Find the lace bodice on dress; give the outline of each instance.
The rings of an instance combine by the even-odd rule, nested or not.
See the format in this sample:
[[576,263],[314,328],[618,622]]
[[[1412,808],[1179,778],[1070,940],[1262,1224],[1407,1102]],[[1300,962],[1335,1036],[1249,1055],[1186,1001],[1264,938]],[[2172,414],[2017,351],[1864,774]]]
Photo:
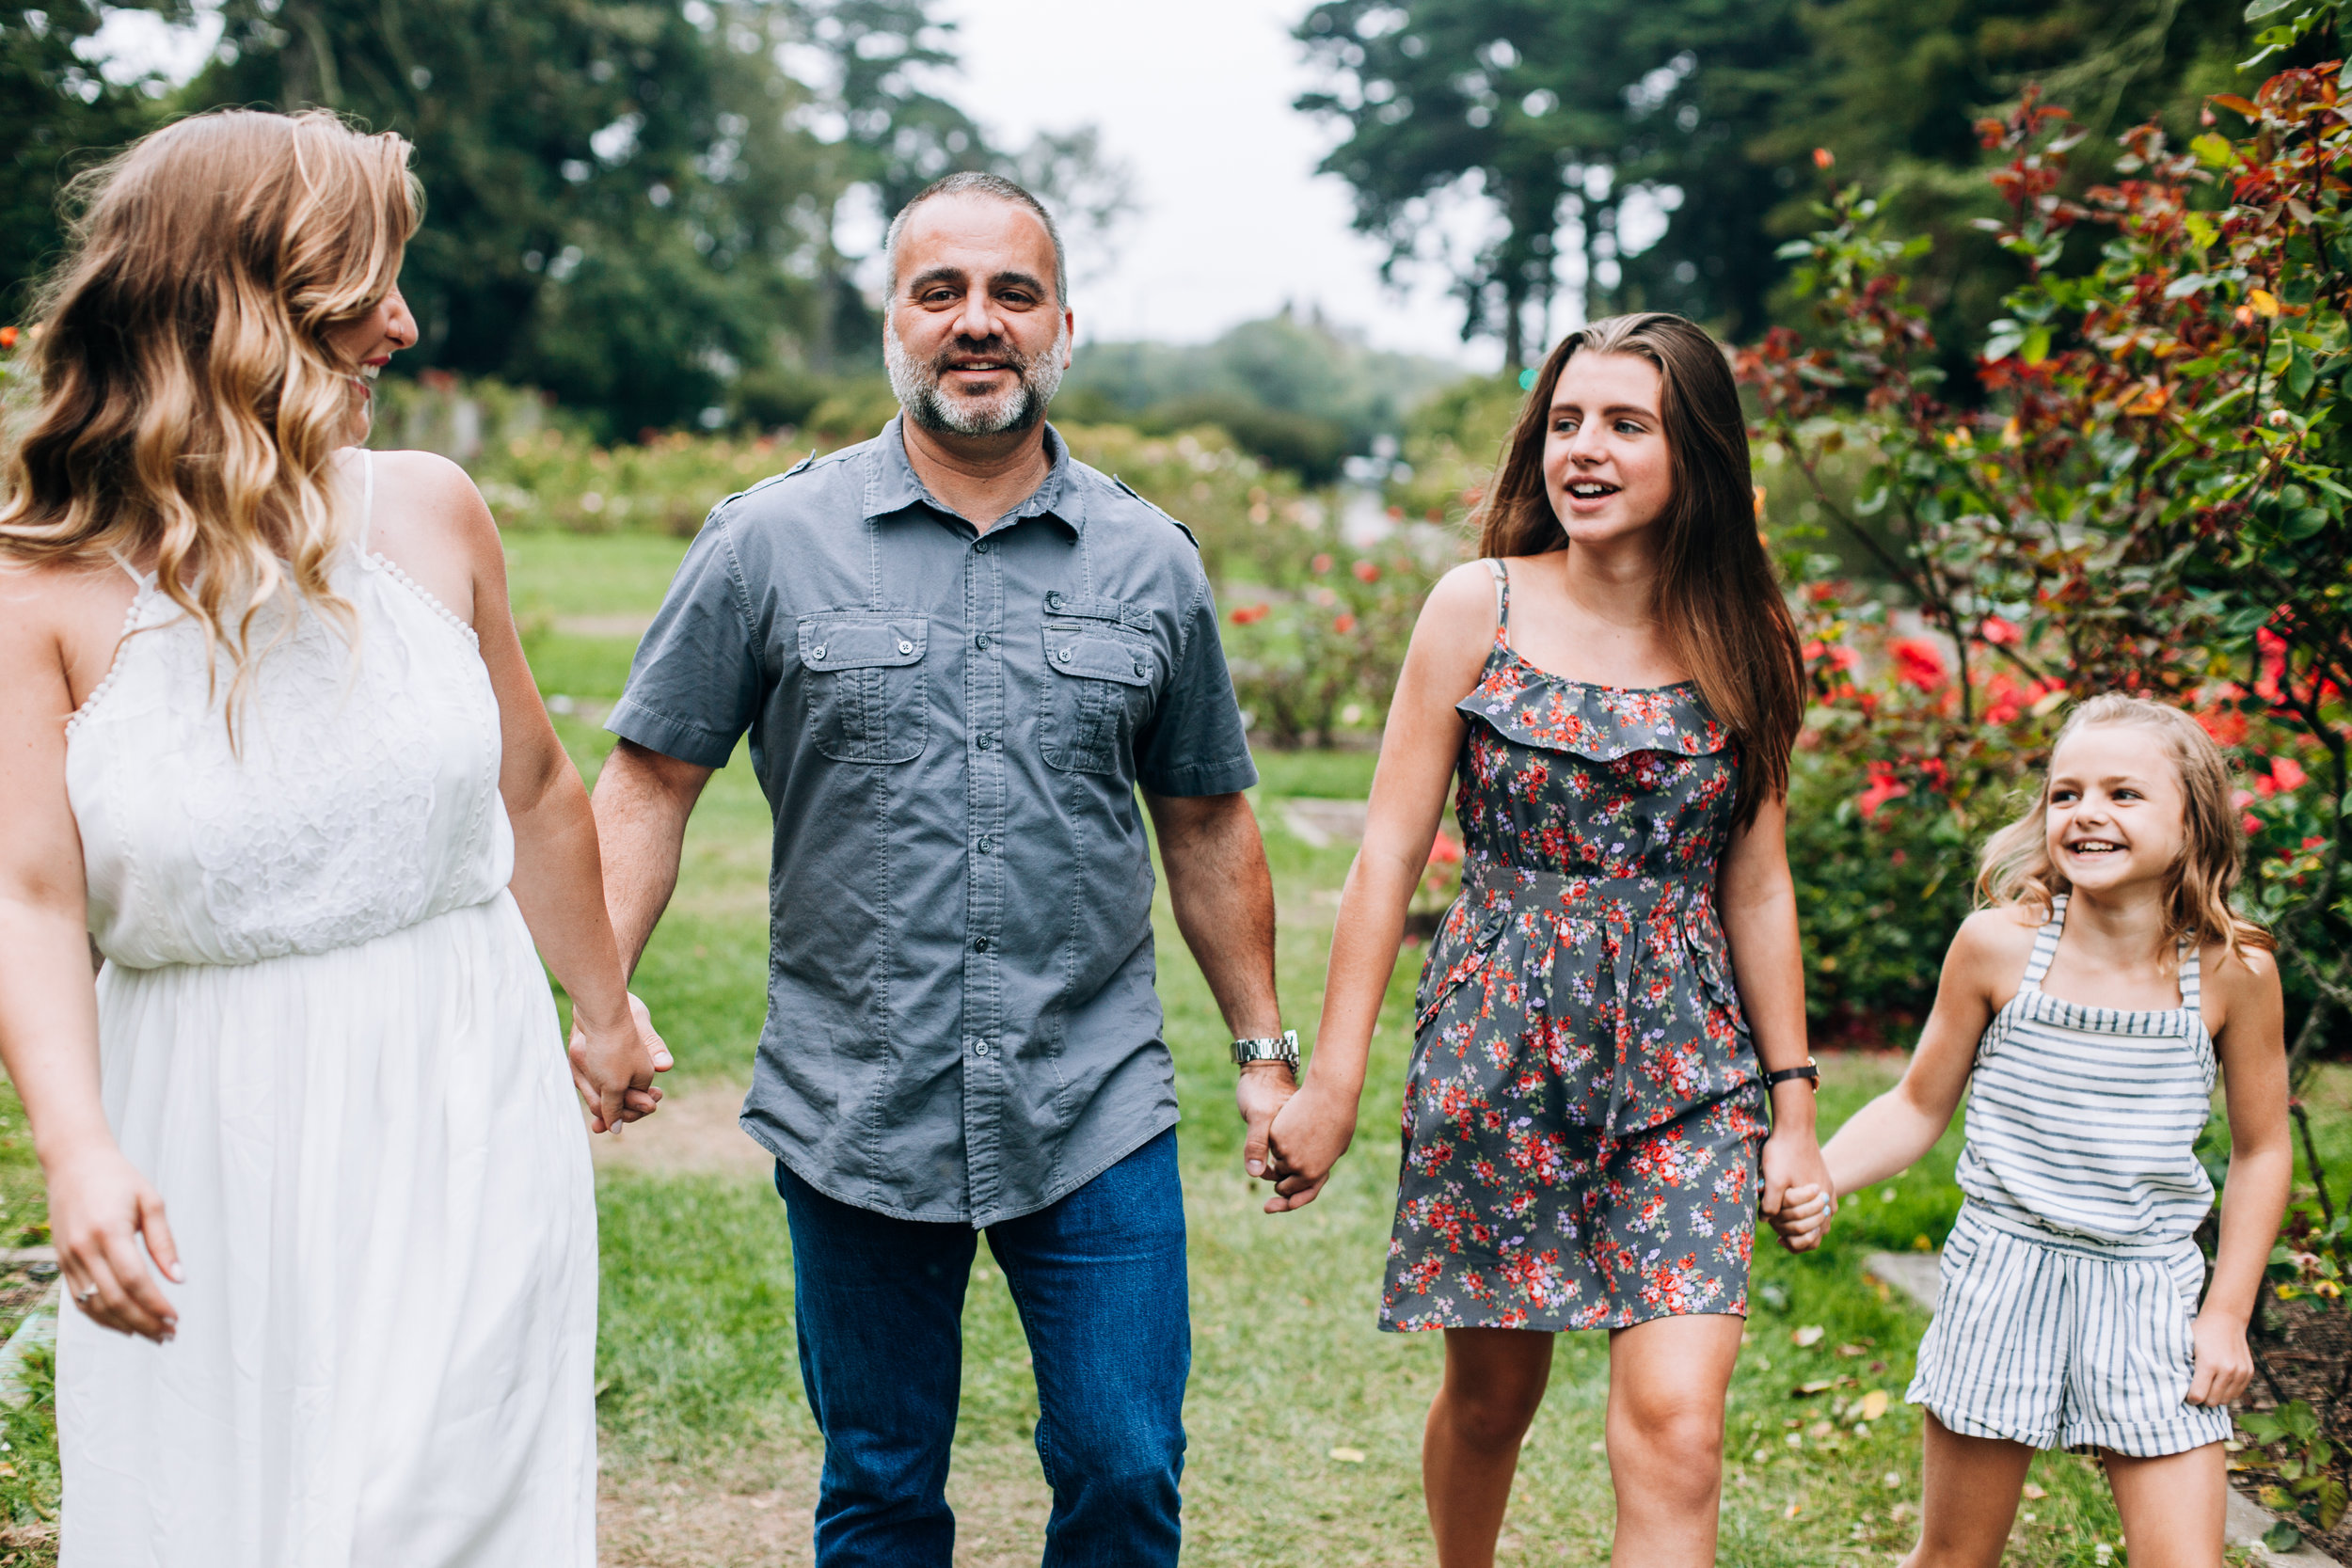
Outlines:
[[287,637],[264,656],[241,705],[238,743],[233,749],[222,710],[233,672],[198,626],[142,577],[112,670],[68,723],[67,786],[85,848],[90,930],[107,959],[133,969],[175,964],[240,964],[354,945],[498,895],[512,877],[513,835],[498,790],[501,751],[498,705],[470,628],[383,557],[367,551],[364,530],[332,580],[358,610],[358,645],[303,604]]

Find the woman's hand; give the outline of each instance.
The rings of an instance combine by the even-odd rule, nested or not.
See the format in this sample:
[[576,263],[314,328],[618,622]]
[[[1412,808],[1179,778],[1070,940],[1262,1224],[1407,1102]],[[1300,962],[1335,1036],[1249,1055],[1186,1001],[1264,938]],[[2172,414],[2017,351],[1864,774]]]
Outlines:
[[2254,1369],[2247,1340],[2247,1321],[2207,1309],[2199,1313],[2192,1325],[2194,1375],[2185,1399],[2188,1404],[2222,1408],[2241,1398],[2249,1386]]
[[592,1132],[602,1132],[652,1113],[661,1100],[661,1091],[653,1085],[654,1074],[670,1069],[674,1057],[652,1024],[646,1005],[631,992],[625,1020],[593,1024],[576,1009],[569,1055],[576,1087],[590,1113]]
[[1311,1071],[1306,1084],[1281,1106],[1269,1132],[1269,1176],[1276,1180],[1276,1192],[1263,1207],[1270,1213],[1301,1208],[1315,1198],[1352,1140],[1358,1109],[1355,1097],[1337,1095],[1319,1084]]
[[86,1317],[104,1327],[167,1343],[175,1336],[178,1315],[149,1267],[150,1258],[174,1284],[184,1280],[159,1193],[108,1139],[51,1166],[46,1171],[51,1233],[67,1290]]
[[[1836,1189],[1809,1118],[1780,1118],[1763,1148],[1760,1164],[1764,1188],[1760,1209],[1790,1251],[1803,1251],[1818,1245],[1836,1207]],[[1806,1205],[1818,1202],[1823,1207],[1819,1216],[1812,1216]],[[1794,1229],[1783,1228],[1784,1217]]]

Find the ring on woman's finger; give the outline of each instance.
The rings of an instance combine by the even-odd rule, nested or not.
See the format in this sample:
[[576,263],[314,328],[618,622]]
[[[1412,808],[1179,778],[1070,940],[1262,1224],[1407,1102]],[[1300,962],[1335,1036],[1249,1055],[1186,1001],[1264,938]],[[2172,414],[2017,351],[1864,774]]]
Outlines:
[[74,1299],[80,1304],[86,1305],[99,1294],[98,1287],[91,1285],[81,1291],[75,1292]]

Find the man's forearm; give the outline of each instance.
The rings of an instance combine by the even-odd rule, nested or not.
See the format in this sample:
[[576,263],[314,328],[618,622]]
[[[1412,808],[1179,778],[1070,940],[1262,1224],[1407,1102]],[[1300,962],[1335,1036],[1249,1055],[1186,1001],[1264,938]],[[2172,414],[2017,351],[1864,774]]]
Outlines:
[[1239,1037],[1271,1036],[1280,1029],[1275,977],[1275,903],[1262,839],[1246,798],[1216,798],[1216,803],[1160,802],[1161,851],[1178,927],[1210,986],[1228,1025]]
[[625,971],[633,975],[645,944],[675,889],[686,822],[709,772],[623,741],[615,748],[598,777],[593,801],[602,856],[606,901]]

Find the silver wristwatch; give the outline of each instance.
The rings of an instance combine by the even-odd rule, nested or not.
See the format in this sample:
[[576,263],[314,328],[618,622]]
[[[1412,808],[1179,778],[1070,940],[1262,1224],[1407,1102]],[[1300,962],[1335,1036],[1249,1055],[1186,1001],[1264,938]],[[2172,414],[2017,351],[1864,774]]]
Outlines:
[[1297,1032],[1294,1029],[1285,1031],[1278,1037],[1233,1039],[1231,1049],[1232,1059],[1237,1068],[1263,1061],[1279,1062],[1290,1068],[1294,1078],[1297,1078],[1299,1067]]

